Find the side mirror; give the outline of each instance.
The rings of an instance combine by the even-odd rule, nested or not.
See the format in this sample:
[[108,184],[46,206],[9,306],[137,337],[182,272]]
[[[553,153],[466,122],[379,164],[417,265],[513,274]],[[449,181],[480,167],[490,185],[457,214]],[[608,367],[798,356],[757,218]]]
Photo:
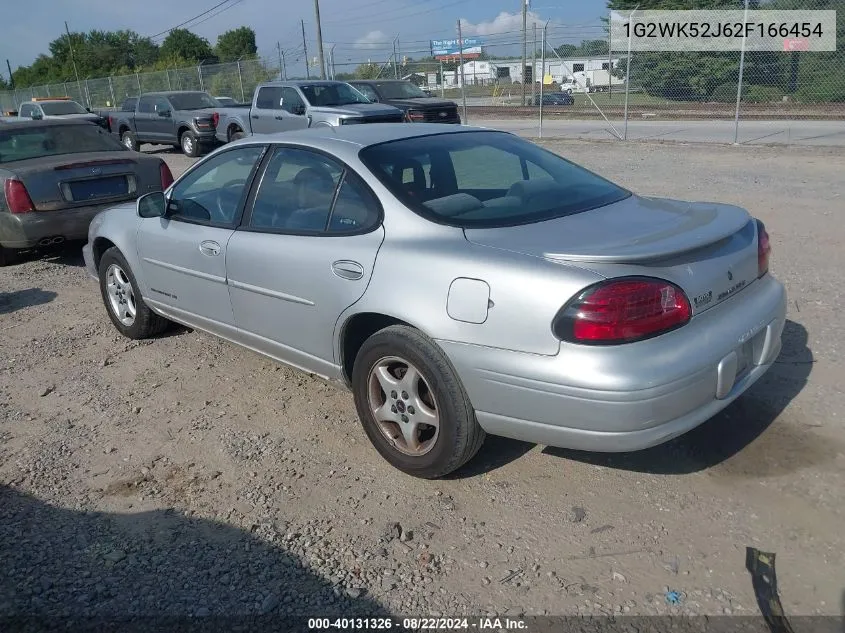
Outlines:
[[153,192],[144,195],[138,198],[136,204],[137,213],[140,217],[145,218],[164,217],[166,214],[167,204],[164,192]]
[[157,112],[160,117],[170,117],[171,115],[171,111],[169,110],[162,110]]
[[300,116],[305,114],[306,110],[305,106],[301,104],[299,104],[291,107],[291,113],[295,115],[299,115]]

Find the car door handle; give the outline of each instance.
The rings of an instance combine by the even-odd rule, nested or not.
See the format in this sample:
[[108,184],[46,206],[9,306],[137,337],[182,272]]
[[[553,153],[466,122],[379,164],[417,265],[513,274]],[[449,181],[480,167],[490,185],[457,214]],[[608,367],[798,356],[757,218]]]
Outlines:
[[202,242],[199,246],[199,250],[205,255],[210,256],[217,256],[221,253],[221,248],[220,244],[214,241],[207,240]]
[[254,119],[258,119],[260,118],[259,115],[252,115],[251,119],[252,118]]
[[340,260],[334,262],[332,265],[332,270],[335,275],[341,278],[349,280],[358,280],[362,278],[364,274],[364,269],[362,265],[356,262],[348,260]]
[[283,120],[284,117],[280,115],[276,115],[274,118],[277,120]]

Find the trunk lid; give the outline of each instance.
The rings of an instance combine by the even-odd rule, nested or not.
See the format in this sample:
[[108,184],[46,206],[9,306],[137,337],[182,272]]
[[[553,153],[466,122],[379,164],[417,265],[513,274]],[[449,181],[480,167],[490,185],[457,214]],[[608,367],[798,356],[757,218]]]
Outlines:
[[673,282],[686,291],[694,312],[701,312],[733,296],[755,280],[758,273],[756,225],[746,210],[731,205],[631,196],[624,200],[601,208],[552,220],[514,227],[493,229],[465,229],[466,238],[475,244],[512,251],[563,263],[572,263],[592,270],[606,277],[641,275],[657,277]]
[[138,183],[138,159],[132,157],[129,152],[108,151],[38,158],[16,162],[11,170],[24,184],[37,211],[49,211],[93,205],[135,198],[139,192],[146,193],[148,183]]

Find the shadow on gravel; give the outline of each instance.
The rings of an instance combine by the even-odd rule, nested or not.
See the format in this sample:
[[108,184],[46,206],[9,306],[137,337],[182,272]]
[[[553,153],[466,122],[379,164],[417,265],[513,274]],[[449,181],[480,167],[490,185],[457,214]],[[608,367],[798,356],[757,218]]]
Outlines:
[[84,260],[82,254],[82,248],[85,242],[73,240],[57,246],[47,247],[40,247],[25,251],[19,252],[15,264],[21,264],[34,261],[44,261],[62,265],[84,267]]
[[351,596],[336,590],[330,583],[303,567],[299,560],[280,546],[229,525],[186,517],[170,510],[124,514],[73,511],[56,507],[6,486],[0,486],[0,631],[66,630],[71,631],[163,631],[306,630],[307,616],[377,617],[389,615],[382,605],[366,596]]
[[29,307],[46,304],[56,298],[57,293],[50,291],[46,291],[39,288],[30,288],[30,289],[8,292],[0,292],[0,315],[7,314]]
[[782,419],[780,424],[773,425],[792,400],[806,386],[814,361],[812,351],[807,347],[808,337],[806,329],[800,324],[787,320],[782,338],[783,349],[775,365],[747,392],[719,414],[697,428],[665,444],[633,453],[591,453],[546,447],[543,452],[550,455],[618,469],[657,474],[685,474],[711,469],[712,474],[726,477],[743,478],[787,474],[834,458],[844,448],[817,435],[805,424]]
[[536,444],[501,437],[488,435],[482,447],[474,458],[461,468],[448,475],[443,479],[451,480],[475,477],[501,468],[514,461],[519,459],[533,448]]

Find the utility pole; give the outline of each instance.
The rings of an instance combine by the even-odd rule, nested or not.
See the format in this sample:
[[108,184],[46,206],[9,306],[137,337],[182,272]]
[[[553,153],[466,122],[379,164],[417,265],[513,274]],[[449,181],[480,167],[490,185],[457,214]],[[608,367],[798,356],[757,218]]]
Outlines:
[[612,22],[613,12],[611,11],[609,16],[608,25],[608,79],[609,83],[608,88],[609,95],[608,93],[609,100],[612,100],[612,86],[613,72],[612,49]]
[[301,20],[303,46],[305,62],[306,78],[310,79],[309,63],[307,49],[305,33],[304,24],[304,20]]
[[321,25],[319,5],[319,0],[314,0],[316,22],[317,36],[318,52],[320,68],[320,78],[324,80],[326,79],[326,68],[324,58],[323,43],[321,29]]
[[525,84],[526,74],[525,70],[526,66],[527,30],[527,10],[529,0],[522,0],[522,64],[521,73],[522,77],[521,84],[521,100],[522,106],[526,106],[526,91]]
[[393,40],[393,57],[392,55],[394,70],[394,79],[398,79],[397,53],[398,36]]
[[[533,106],[536,90],[536,81],[537,41],[537,25],[535,21],[533,24],[533,51],[532,55],[531,78],[532,83],[531,92],[532,104]],[[541,83],[543,79],[541,75]]]
[[[81,84],[73,52],[71,37],[68,26],[67,22],[65,20],[66,34],[67,32],[69,50],[72,63],[75,75],[80,96],[80,99],[84,99],[82,91]],[[90,102],[88,105],[90,106]]]
[[9,60],[7,59],[6,61],[9,74],[10,82],[10,87],[13,91],[14,89],[14,80],[12,71]]
[[281,47],[280,42],[277,42],[277,46],[279,58],[280,68],[281,75],[283,80],[287,81],[286,64],[284,53]]
[[461,84],[461,88],[463,104],[462,111],[463,109],[462,123],[466,124],[467,118],[467,109],[466,96],[463,51],[464,46],[463,44],[461,24],[460,19],[457,21],[458,37],[459,57]]

